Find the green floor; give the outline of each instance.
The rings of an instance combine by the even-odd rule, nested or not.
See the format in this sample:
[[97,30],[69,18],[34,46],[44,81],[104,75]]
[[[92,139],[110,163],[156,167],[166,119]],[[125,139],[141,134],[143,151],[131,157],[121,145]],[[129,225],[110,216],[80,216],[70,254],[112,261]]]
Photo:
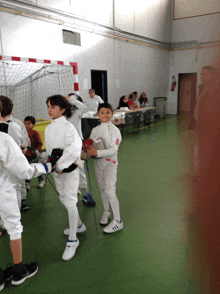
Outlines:
[[[176,117],[171,116],[163,120],[158,121],[150,128],[145,128],[138,131],[125,134],[119,150],[118,160],[119,158],[117,193],[119,200],[122,218],[124,222],[124,229],[111,235],[103,234],[99,221],[103,210],[97,183],[95,178],[92,159],[89,163],[92,188],[92,194],[98,203],[95,208],[83,206],[80,195],[78,206],[81,218],[87,226],[87,232],[78,235],[80,243],[74,258],[67,262],[62,261],[62,256],[67,238],[62,231],[68,227],[67,213],[61,202],[48,181],[45,189],[36,189],[37,183],[36,179],[31,180],[32,188],[27,197],[31,208],[29,212],[21,215],[24,228],[23,237],[23,258],[24,262],[38,261],[39,265],[39,271],[36,276],[17,287],[10,286],[4,289],[4,293],[39,293],[108,294],[126,294],[133,293],[165,294],[200,293],[199,282],[192,271],[186,242],[187,228],[185,217],[187,191],[181,186],[181,182],[187,170],[187,165],[183,164],[179,138],[185,126],[180,124]],[[1,258],[0,266],[5,267],[7,263],[12,261],[9,245],[9,237],[5,234],[0,238]]]

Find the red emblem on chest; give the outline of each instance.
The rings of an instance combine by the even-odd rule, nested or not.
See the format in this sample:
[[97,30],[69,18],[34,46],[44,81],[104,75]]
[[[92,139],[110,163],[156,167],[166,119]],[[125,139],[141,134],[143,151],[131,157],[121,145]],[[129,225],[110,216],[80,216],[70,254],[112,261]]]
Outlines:
[[106,157],[106,161],[111,161],[111,159],[107,158]]
[[119,145],[119,139],[116,140],[116,145]]

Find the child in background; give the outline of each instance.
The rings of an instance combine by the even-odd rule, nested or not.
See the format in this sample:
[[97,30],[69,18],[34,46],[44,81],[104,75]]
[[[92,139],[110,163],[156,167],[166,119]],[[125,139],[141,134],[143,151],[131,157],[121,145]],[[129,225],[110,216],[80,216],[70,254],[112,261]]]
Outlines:
[[[86,108],[86,106],[84,105],[81,97],[73,93],[70,94],[66,96],[66,98],[73,107],[74,105],[76,109],[72,110],[71,115],[68,119],[66,120],[73,124],[81,139],[83,140],[83,138],[81,126],[81,120],[84,112]],[[82,201],[92,206],[94,206],[96,203],[88,191],[87,180],[86,175],[84,170],[80,170],[80,177],[79,188],[82,189],[83,193]]]
[[118,128],[111,123],[111,118],[113,117],[113,113],[112,106],[108,103],[104,103],[99,105],[98,110],[98,116],[102,124],[94,128],[93,128],[91,133],[90,138],[94,140],[95,139],[101,138],[104,145],[106,149],[98,150],[92,146],[88,146],[87,151],[88,156],[95,156],[94,164],[96,176],[98,182],[102,200],[104,208],[104,211],[100,221],[100,225],[106,225],[111,215],[109,208],[109,203],[111,206],[114,218],[112,222],[102,230],[106,233],[113,233],[119,230],[123,229],[123,222],[120,216],[119,203],[116,194],[117,170],[118,161],[117,160],[117,155],[119,146],[122,139],[121,134]]
[[[36,119],[32,116],[26,116],[24,120],[24,124],[31,142],[31,147],[35,149],[35,152],[33,151],[28,150],[28,152],[32,152],[34,156],[36,154],[37,159],[40,155],[42,151],[42,148],[43,144],[39,132],[33,129],[34,128],[36,123]],[[44,186],[45,182],[43,177],[42,175],[38,177],[38,188],[42,188]],[[30,180],[26,180],[26,184],[27,190],[30,190]]]
[[65,174],[62,170],[66,169],[79,159],[81,156],[82,142],[74,126],[66,120],[64,116],[69,117],[71,116],[71,106],[65,97],[58,95],[48,97],[46,102],[47,106],[47,110],[50,117],[52,119],[50,124],[45,128],[45,136],[46,156],[51,156],[53,149],[57,148],[63,150],[63,154],[56,163],[56,168],[53,174],[54,179],[61,203],[66,207],[68,213],[69,223],[69,228],[64,231],[64,235],[69,235],[65,250],[62,256],[63,260],[70,260],[75,254],[76,250],[79,245],[79,241],[76,236],[76,232],[83,232],[86,230],[86,226],[82,222],[79,217],[77,205],[78,200],[77,195],[79,184],[79,171],[78,167],[74,170]]

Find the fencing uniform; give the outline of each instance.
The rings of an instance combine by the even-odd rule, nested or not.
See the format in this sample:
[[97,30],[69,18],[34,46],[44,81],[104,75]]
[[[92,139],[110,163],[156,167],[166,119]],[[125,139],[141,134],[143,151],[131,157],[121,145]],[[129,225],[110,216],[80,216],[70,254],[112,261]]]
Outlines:
[[96,95],[92,98],[90,97],[84,99],[84,103],[86,106],[86,112],[90,111],[94,112],[98,112],[97,111],[99,104],[105,103],[104,102],[101,98],[100,96]]
[[23,123],[23,122],[16,118],[15,118],[11,115],[12,116],[8,117],[10,121],[19,125],[21,129],[22,139],[22,146],[27,147],[27,146],[31,146],[30,140],[26,129]]
[[[78,109],[74,110],[70,118],[67,118],[67,122],[68,121],[75,127],[77,132],[82,140],[83,140],[82,130],[81,125],[81,121],[83,114],[86,109],[86,106],[75,98],[77,97],[73,95],[71,95],[69,101],[69,102],[71,105],[75,105]],[[86,189],[87,189],[87,181],[85,171],[80,169],[79,174],[80,172],[79,188]]]
[[117,156],[119,146],[122,139],[121,134],[117,127],[115,126],[109,121],[98,126],[92,129],[90,139],[101,138],[103,143],[104,143],[105,149],[101,150],[97,150],[97,154],[94,164],[96,176],[98,182],[102,200],[104,208],[104,211],[109,211],[109,205],[110,203],[114,216],[114,220],[119,221],[121,220],[120,216],[119,205],[118,200],[116,194],[117,170],[118,161]]
[[[63,150],[63,155],[59,159],[56,164],[56,170],[60,172],[64,169],[67,168],[81,156],[82,142],[74,126],[66,120],[64,116],[54,119],[53,119],[50,124],[46,127],[45,132],[45,140],[46,152],[47,156],[51,155],[53,148],[59,148]],[[69,239],[67,243],[66,248],[63,255],[63,259],[67,260],[73,257],[71,256],[65,255],[69,247],[68,242],[77,242],[77,247],[79,243],[76,237],[77,227],[77,223],[81,221],[78,214],[77,203],[77,194],[79,183],[79,170],[77,167],[75,170],[69,173],[58,174],[54,171],[53,175],[61,203],[65,206],[68,212],[70,230]]]
[[0,132],[0,194],[0,216],[3,220],[4,226],[10,236],[10,240],[20,239],[23,228],[20,221],[20,212],[17,201],[16,188],[19,179],[28,179],[39,176],[46,173],[44,166],[41,164],[33,164],[29,165],[28,161],[22,153],[21,150],[10,136],[7,134]]
[[[12,137],[19,147],[20,149],[23,141],[23,135],[21,127],[16,123],[12,121],[6,122],[1,121],[1,123],[7,125],[8,127],[6,133]],[[21,199],[25,198],[26,197],[26,193],[25,180],[21,179],[19,179],[16,186],[17,195],[17,199],[19,207],[20,209],[21,207]]]

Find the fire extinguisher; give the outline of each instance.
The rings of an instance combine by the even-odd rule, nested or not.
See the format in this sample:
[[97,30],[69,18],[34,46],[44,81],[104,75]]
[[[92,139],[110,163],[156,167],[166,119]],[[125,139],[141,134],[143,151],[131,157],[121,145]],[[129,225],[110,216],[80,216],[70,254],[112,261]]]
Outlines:
[[174,91],[176,86],[176,80],[174,75],[173,74],[172,79],[171,91]]

